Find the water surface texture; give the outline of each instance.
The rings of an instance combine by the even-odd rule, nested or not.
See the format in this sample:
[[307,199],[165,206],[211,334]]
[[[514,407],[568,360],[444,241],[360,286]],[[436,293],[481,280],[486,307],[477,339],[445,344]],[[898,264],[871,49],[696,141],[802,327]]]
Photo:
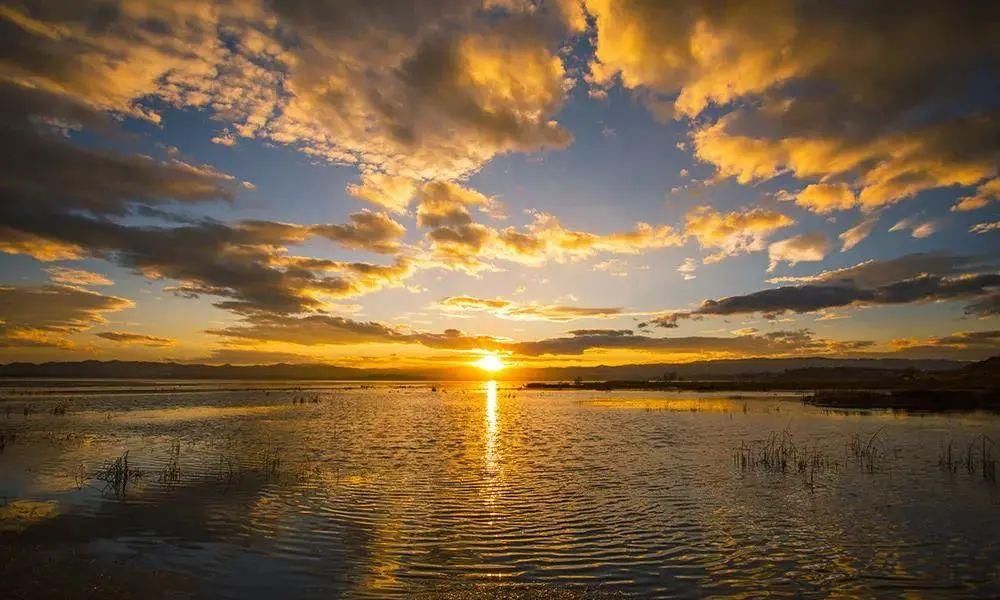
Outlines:
[[[64,382],[57,385],[9,384],[1,390],[0,537],[8,553],[27,549],[80,562],[90,568],[165,575],[184,597],[408,597],[421,594],[466,597],[503,595],[649,597],[757,596],[765,590],[779,596],[999,596],[1000,586],[1000,489],[983,475],[983,463],[1000,454],[991,441],[1000,439],[1000,417],[986,414],[911,415],[888,412],[833,412],[802,404],[795,396],[602,392],[526,391],[505,383],[431,384],[148,382]],[[795,449],[787,466],[773,462],[778,447]]]

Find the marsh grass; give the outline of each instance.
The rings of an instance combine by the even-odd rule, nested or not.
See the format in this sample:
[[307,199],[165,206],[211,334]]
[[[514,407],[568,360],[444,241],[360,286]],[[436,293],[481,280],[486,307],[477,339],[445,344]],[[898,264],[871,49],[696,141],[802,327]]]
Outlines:
[[8,432],[0,432],[0,453],[2,453],[8,444],[13,444],[16,442],[17,438],[16,432],[12,431]]
[[857,433],[850,439],[848,447],[849,451],[848,455],[852,462],[857,465],[860,470],[872,474],[884,471],[887,465],[889,456],[889,449],[882,435],[883,428],[879,428],[874,434],[868,436]]
[[105,483],[105,491],[121,497],[125,496],[130,484],[145,477],[145,471],[133,468],[129,463],[129,453],[126,449],[124,454],[109,462],[99,469],[91,474],[90,478]]
[[[161,468],[147,469],[137,468],[128,451],[117,457],[104,463],[99,469],[88,471],[83,464],[73,475],[79,490],[95,481],[104,484],[96,487],[106,494],[123,497],[142,480],[151,479],[162,485],[172,485],[182,481],[181,462],[181,445],[179,441],[172,441],[168,450],[166,459]],[[251,480],[257,481],[278,482],[295,479],[305,473],[288,468],[282,457],[281,449],[276,446],[268,446],[247,452],[228,452],[220,454],[214,468],[210,459],[207,463],[195,456],[196,463],[203,465],[199,473],[192,474],[195,479],[206,479],[218,481],[228,486]]]
[[816,444],[797,445],[790,431],[771,432],[765,440],[741,441],[740,446],[735,449],[733,455],[734,464],[744,473],[760,471],[777,474],[799,474],[810,489],[814,488],[817,474],[837,473],[840,469],[839,463],[831,458]]
[[171,444],[168,454],[166,465],[160,472],[158,478],[160,483],[170,484],[175,483],[180,479],[179,459],[180,455],[180,441],[174,441]]
[[761,472],[784,475],[793,474],[800,475],[811,491],[815,487],[817,476],[841,473],[850,465],[856,465],[861,472],[872,474],[884,472],[892,455],[880,429],[871,435],[856,434],[848,441],[844,461],[837,460],[817,443],[797,443],[791,433],[786,430],[772,432],[764,439],[740,442],[733,452],[733,462],[741,473]]
[[984,481],[996,485],[997,479],[996,460],[993,455],[995,440],[984,434],[972,440],[964,449],[964,452],[956,448],[953,440],[949,440],[948,444],[940,446],[938,463],[941,468],[952,474],[964,469],[970,476],[980,476]]
[[280,448],[272,445],[264,447],[248,452],[220,454],[215,475],[216,479],[228,485],[234,484],[246,479],[262,479],[268,482],[274,482],[283,481],[294,477],[296,473],[286,465]]

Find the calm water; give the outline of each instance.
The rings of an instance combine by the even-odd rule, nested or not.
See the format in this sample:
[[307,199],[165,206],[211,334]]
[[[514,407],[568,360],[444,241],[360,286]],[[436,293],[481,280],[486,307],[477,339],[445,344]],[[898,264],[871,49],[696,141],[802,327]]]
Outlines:
[[[0,540],[10,548],[29,547],[107,565],[175,574],[187,595],[199,597],[332,597],[407,597],[419,592],[467,597],[529,592],[648,597],[759,596],[765,590],[788,596],[1000,596],[1000,488],[962,466],[949,470],[938,466],[944,444],[964,459],[971,443],[980,455],[983,434],[1000,441],[1000,416],[980,414],[930,415],[835,413],[804,405],[788,396],[524,391],[506,384],[395,384],[103,383],[2,387],[0,418],[5,447],[0,456]],[[823,461],[809,473],[743,470],[733,461],[736,447],[781,432]],[[124,490],[113,490],[104,467],[127,451],[132,476]],[[855,434],[876,452],[876,463],[860,465],[850,446]]]

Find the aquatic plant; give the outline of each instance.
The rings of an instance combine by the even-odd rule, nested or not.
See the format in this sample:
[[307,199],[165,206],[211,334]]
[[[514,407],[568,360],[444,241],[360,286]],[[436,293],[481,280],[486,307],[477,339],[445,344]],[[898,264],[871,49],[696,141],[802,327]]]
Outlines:
[[983,434],[977,438],[973,439],[966,447],[964,456],[954,451],[954,441],[950,439],[947,445],[940,445],[938,463],[941,468],[951,473],[956,473],[960,468],[964,468],[969,475],[980,475],[983,480],[995,485],[997,480],[996,475],[996,460],[993,456],[994,440],[987,435]]
[[849,456],[860,470],[870,473],[882,472],[889,456],[884,438],[880,436],[884,428],[880,428],[870,436],[864,436],[859,433],[854,434],[849,443]]
[[180,474],[179,466],[180,446],[180,441],[175,441],[171,443],[165,468],[159,474],[158,480],[162,483],[175,483],[179,480]]
[[116,495],[120,496],[124,496],[130,483],[140,479],[144,477],[145,473],[144,471],[136,469],[130,467],[128,458],[129,453],[126,449],[125,453],[120,456],[113,461],[106,463],[102,468],[91,474],[91,478],[105,483],[105,491],[112,492]]
[[840,471],[840,465],[817,446],[806,444],[800,447],[795,443],[792,435],[787,431],[771,432],[766,439],[747,442],[741,441],[740,446],[733,451],[734,464],[743,472],[761,471],[780,474],[795,473],[803,476],[804,483],[812,490],[815,485],[816,474]]

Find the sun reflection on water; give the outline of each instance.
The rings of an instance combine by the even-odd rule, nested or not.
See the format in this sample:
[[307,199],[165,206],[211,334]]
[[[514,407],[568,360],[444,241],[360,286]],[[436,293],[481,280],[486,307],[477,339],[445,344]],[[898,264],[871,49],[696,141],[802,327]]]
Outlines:
[[485,467],[488,474],[493,475],[497,473],[499,466],[499,459],[497,446],[499,434],[497,388],[497,383],[493,380],[489,380],[486,385],[486,405],[485,410],[486,428],[484,458],[485,458]]

